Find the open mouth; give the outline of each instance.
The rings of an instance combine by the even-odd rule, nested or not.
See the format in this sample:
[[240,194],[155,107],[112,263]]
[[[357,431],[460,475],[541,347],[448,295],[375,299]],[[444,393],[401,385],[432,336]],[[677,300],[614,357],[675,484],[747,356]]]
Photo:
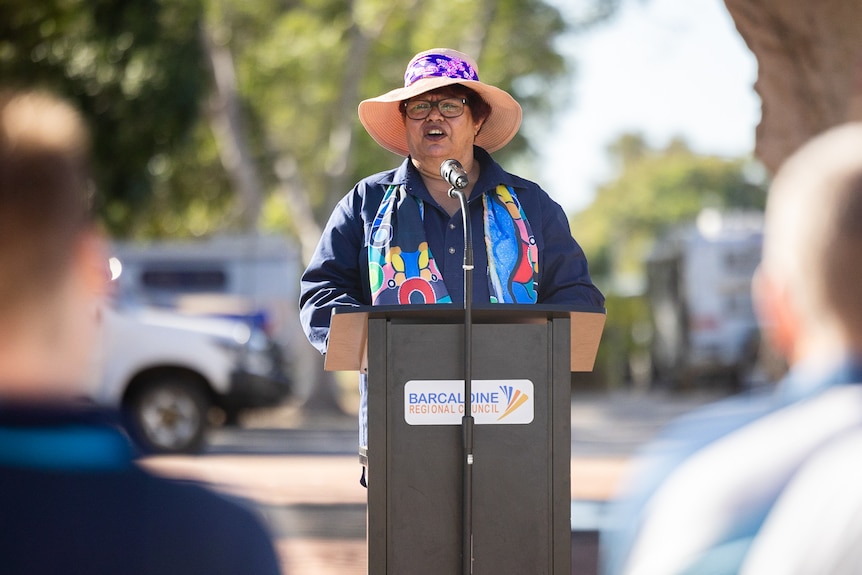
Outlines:
[[438,140],[444,138],[445,134],[443,130],[439,128],[433,127],[425,130],[425,137],[432,140]]

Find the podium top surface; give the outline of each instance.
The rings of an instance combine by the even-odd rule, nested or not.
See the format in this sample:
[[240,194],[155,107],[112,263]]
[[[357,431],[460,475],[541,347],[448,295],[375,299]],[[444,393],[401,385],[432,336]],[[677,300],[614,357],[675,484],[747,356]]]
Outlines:
[[[329,371],[367,371],[367,324],[369,319],[385,318],[391,321],[403,321],[435,323],[463,323],[465,310],[457,304],[435,304],[431,305],[411,305],[340,307],[333,310],[329,341],[325,361],[325,369]],[[605,309],[591,306],[508,304],[487,304],[472,308],[471,319],[472,323],[532,323],[552,319],[569,317],[571,321],[571,371],[592,371],[606,317]]]
[[[388,317],[392,318],[421,319],[427,318],[437,322],[462,322],[464,317],[464,308],[458,304],[418,304],[416,305],[402,305],[343,307],[333,308],[333,315],[356,313],[366,313],[369,318]],[[551,304],[491,304],[485,303],[481,305],[472,304],[472,321],[478,323],[485,321],[497,321],[505,317],[564,317],[574,312],[580,312],[606,314],[606,310],[601,307]]]

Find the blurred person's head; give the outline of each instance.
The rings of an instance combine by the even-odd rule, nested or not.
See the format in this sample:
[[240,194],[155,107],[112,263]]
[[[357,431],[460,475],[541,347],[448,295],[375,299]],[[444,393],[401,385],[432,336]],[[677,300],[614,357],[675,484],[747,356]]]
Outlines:
[[0,91],[0,395],[37,394],[75,394],[72,386],[87,376],[97,325],[97,309],[105,290],[105,249],[91,215],[91,189],[88,133],[80,115],[70,105],[47,93]]
[[789,158],[778,171],[771,185],[767,203],[763,260],[756,284],[758,304],[764,325],[773,344],[790,363],[817,358],[828,360],[850,351],[862,354],[862,123],[853,123],[831,129],[808,142]]

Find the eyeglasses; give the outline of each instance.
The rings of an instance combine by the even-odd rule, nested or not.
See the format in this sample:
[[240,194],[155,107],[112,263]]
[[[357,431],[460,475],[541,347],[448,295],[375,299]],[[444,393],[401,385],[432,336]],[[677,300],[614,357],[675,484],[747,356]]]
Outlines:
[[401,103],[408,118],[415,120],[421,120],[427,118],[430,114],[433,108],[437,108],[441,115],[448,118],[452,118],[460,116],[464,113],[464,107],[467,103],[467,100],[463,98],[446,98],[438,101],[418,100],[412,100]]

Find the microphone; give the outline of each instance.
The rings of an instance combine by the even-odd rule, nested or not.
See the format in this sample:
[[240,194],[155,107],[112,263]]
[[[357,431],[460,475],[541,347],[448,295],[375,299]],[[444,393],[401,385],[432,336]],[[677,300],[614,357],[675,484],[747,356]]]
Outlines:
[[463,190],[469,183],[468,175],[459,161],[452,159],[447,159],[441,164],[440,169],[441,176],[449,183],[451,187],[457,190]]

